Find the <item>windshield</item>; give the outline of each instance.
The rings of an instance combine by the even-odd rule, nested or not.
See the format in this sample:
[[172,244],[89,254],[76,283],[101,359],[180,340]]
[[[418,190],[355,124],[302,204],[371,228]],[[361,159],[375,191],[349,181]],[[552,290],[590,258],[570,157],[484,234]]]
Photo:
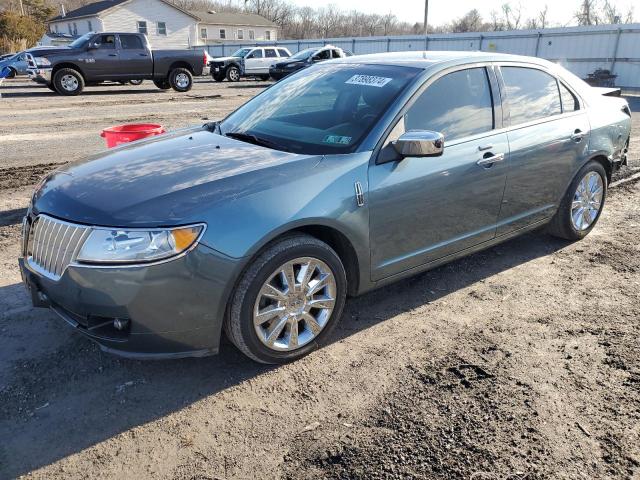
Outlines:
[[84,48],[87,44],[89,40],[94,34],[95,33],[91,32],[83,35],[72,42],[69,46],[71,48],[80,48],[78,49]]
[[258,140],[263,144],[279,150],[305,154],[325,154],[348,153],[355,151],[366,135],[398,95],[420,70],[408,67],[352,64],[323,64],[307,69],[301,74],[295,74],[276,84],[238,109],[220,124],[220,130],[223,135],[252,137],[256,144]]
[[317,49],[309,48],[311,49],[306,49],[298,52],[290,57],[290,59],[305,59],[311,56],[316,50]]
[[244,58],[252,49],[247,48],[243,48],[238,50],[234,53],[231,55],[234,57]]

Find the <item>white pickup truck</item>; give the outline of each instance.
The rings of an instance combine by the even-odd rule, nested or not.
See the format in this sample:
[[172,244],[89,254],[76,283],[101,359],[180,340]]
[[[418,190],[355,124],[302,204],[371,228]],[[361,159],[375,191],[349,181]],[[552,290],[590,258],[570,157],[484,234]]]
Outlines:
[[269,80],[269,70],[271,65],[282,60],[290,57],[291,53],[287,48],[272,46],[274,47],[260,46],[258,47],[251,47],[241,48],[232,55],[228,57],[221,57],[213,59],[209,65],[211,68],[211,74],[214,80],[220,82],[226,79],[233,82],[238,82],[242,76],[254,76],[265,80]]

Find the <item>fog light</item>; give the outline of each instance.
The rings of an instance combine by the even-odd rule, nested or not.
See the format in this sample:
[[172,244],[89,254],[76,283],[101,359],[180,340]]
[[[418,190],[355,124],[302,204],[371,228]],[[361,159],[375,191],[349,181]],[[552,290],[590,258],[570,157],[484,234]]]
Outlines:
[[115,320],[114,318],[113,324],[114,328],[118,330],[125,330],[129,324],[129,320],[116,318]]

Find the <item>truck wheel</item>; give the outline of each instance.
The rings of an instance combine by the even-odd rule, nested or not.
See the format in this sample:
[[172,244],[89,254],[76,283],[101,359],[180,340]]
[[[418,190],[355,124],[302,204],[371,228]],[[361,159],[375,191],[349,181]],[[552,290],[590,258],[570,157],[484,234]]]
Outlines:
[[227,70],[226,75],[226,77],[229,81],[234,82],[238,82],[240,79],[240,71],[238,67],[234,66],[230,66]]
[[131,80],[128,82],[132,85],[136,85],[134,86],[141,85],[143,82],[143,80],[139,79],[133,79],[135,80]]
[[259,76],[260,80],[264,81],[268,81],[270,79],[270,75],[266,74],[265,75],[261,75]]
[[340,258],[329,245],[311,236],[299,234],[286,237],[273,243],[254,259],[243,275],[233,295],[228,313],[225,320],[225,332],[233,344],[248,357],[262,363],[286,363],[300,358],[314,350],[325,342],[340,319],[345,302],[347,286],[346,273]]
[[166,80],[153,80],[154,85],[159,89],[163,90],[167,90],[171,88],[171,85],[170,85],[168,80],[164,79]]
[[57,93],[55,86],[52,84],[46,84],[46,87],[53,92],[56,92]]
[[225,74],[223,73],[214,73],[216,72],[212,73],[212,78],[217,82],[222,82],[225,78]]
[[169,81],[170,85],[175,91],[180,92],[185,92],[189,91],[192,87],[193,83],[193,77],[189,70],[185,68],[175,68],[170,72],[169,77]]
[[6,77],[7,78],[14,78],[18,75],[17,74],[16,70],[10,67],[9,68],[9,72]]
[[74,96],[79,94],[83,91],[85,84],[83,77],[78,71],[70,68],[62,68],[56,72],[53,82],[55,89],[59,94],[67,96]]

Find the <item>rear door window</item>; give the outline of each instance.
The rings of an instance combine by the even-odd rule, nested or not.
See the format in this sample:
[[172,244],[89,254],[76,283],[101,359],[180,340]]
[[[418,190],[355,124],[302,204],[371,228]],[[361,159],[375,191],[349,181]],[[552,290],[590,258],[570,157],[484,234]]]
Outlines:
[[511,125],[516,125],[560,114],[562,110],[557,81],[554,77],[540,70],[522,67],[503,67],[501,69],[506,90],[507,102],[509,108]]
[[577,99],[573,93],[563,84],[559,82],[562,107],[563,113],[571,112],[579,110],[579,103]]
[[266,48],[268,49],[265,49],[265,57],[269,58],[273,58],[277,57],[277,55],[275,49],[270,48]]
[[493,105],[489,81],[485,68],[472,68],[454,72],[441,77],[426,89],[408,110],[404,117],[404,130],[428,130],[443,133],[447,141],[453,140],[468,136],[490,131],[494,128]]
[[143,50],[144,48],[141,38],[135,35],[130,35],[120,34],[120,40],[122,49],[129,50]]

